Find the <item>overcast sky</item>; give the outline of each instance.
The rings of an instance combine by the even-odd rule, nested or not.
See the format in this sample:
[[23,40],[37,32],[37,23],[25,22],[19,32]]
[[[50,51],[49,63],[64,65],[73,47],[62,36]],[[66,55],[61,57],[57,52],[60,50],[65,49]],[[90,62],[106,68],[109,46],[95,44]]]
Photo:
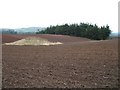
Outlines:
[[96,24],[99,26],[106,25],[108,24],[113,32],[117,32],[118,30],[118,1],[120,0],[0,0],[0,28],[13,28],[32,27],[46,27],[52,25],[63,24],[68,23],[68,24],[84,22],[86,23],[86,22],[94,24]]

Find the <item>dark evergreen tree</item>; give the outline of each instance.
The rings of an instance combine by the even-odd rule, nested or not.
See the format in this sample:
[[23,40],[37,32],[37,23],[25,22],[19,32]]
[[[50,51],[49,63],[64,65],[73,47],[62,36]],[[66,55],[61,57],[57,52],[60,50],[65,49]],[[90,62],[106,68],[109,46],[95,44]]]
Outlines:
[[87,23],[80,23],[79,25],[77,24],[73,24],[69,25],[67,24],[61,25],[51,26],[46,28],[46,30],[43,30],[36,33],[39,34],[57,34],[68,35],[80,37],[85,37],[90,39],[99,40],[104,40],[108,38],[111,32],[111,30],[110,30],[108,25],[99,27],[95,24],[96,25],[94,25]]

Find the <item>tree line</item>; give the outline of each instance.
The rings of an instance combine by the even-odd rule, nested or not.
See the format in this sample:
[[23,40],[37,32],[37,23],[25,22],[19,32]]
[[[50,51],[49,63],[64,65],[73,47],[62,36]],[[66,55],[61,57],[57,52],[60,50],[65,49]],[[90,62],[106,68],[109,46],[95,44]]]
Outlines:
[[18,32],[13,29],[2,29],[1,32],[3,34],[18,34],[16,33]]
[[44,30],[36,32],[36,34],[58,34],[67,35],[80,37],[84,37],[95,40],[104,40],[108,38],[111,33],[111,31],[108,25],[99,27],[95,24],[95,25],[87,23],[81,23],[79,24],[69,24],[71,25],[66,24],[53,26],[48,27]]

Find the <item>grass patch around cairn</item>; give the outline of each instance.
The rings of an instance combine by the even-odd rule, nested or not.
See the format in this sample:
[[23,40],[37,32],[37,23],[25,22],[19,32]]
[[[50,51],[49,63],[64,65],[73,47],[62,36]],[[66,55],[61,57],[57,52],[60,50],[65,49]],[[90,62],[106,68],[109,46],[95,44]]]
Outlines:
[[62,44],[64,43],[58,42],[51,42],[46,39],[38,37],[28,37],[24,39],[22,39],[14,42],[8,43],[3,44],[6,45],[55,45]]

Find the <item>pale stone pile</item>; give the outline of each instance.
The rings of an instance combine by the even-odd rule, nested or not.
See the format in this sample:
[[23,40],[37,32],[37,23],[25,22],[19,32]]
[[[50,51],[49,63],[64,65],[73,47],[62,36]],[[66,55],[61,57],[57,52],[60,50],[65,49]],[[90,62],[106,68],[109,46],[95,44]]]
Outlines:
[[24,39],[23,39],[13,42],[9,43],[5,43],[5,45],[54,45],[63,44],[60,42],[51,42],[46,39],[37,37],[28,37]]

